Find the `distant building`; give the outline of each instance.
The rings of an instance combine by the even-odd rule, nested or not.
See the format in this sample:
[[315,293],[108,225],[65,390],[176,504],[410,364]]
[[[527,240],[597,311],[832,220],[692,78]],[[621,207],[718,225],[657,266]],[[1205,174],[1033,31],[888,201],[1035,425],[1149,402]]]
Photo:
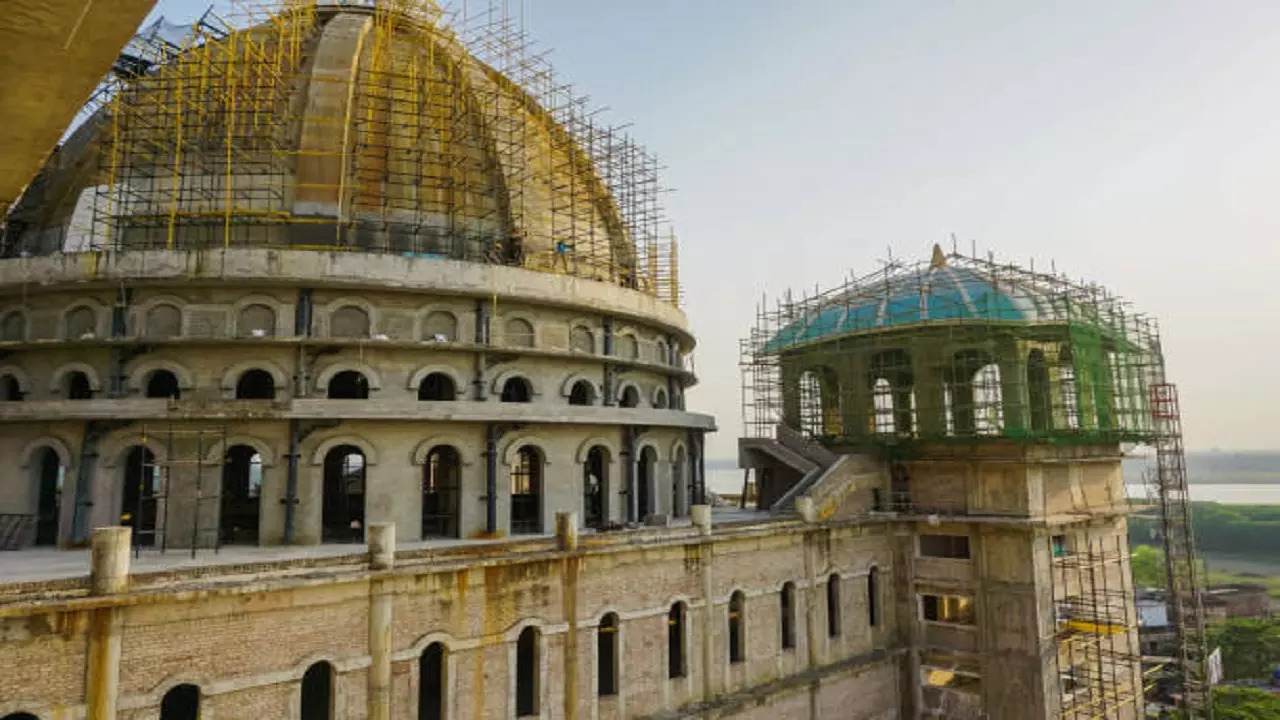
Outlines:
[[1271,616],[1271,600],[1266,586],[1254,584],[1240,583],[1220,585],[1208,588],[1204,601],[1207,620],[1211,622],[1237,618],[1262,618]]

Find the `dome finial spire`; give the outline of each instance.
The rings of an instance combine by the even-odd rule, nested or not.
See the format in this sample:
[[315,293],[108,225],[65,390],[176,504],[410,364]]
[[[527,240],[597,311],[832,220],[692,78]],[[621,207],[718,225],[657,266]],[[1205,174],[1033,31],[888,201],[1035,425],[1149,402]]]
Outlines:
[[931,262],[930,264],[932,269],[941,269],[947,267],[947,258],[940,245],[935,243],[933,247]]

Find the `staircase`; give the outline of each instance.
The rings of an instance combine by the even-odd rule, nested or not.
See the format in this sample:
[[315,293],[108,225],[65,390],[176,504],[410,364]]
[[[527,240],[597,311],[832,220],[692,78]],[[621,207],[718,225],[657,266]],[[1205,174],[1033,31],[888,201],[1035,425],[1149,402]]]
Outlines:
[[739,441],[744,467],[748,451],[764,454],[801,474],[801,478],[781,497],[768,508],[775,515],[795,513],[796,498],[807,497],[812,500],[817,518],[824,519],[836,514],[843,499],[853,492],[861,490],[868,491],[867,509],[871,506],[870,490],[881,486],[881,465],[874,457],[859,455],[840,455],[784,425],[777,425],[774,438],[747,438]]

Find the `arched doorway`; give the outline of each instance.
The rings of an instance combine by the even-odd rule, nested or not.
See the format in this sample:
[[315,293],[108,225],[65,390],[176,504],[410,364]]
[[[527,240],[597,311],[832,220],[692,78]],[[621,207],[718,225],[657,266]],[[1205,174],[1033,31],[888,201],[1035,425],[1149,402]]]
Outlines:
[[334,669],[330,663],[322,661],[310,666],[304,674],[300,690],[300,720],[330,720],[333,716],[333,701]]
[[607,486],[608,452],[603,446],[595,446],[590,449],[583,467],[583,510],[584,524],[588,527],[599,528],[605,526],[608,511],[607,504]]
[[134,446],[128,452],[125,462],[122,486],[122,499],[120,515],[121,525],[132,527],[134,544],[151,546],[155,540],[160,469],[156,463],[154,454],[145,446]]
[[447,374],[437,372],[428,374],[419,384],[418,397],[419,401],[456,401],[456,389],[454,381]]
[[149,375],[145,387],[145,398],[157,398],[180,399],[180,383],[175,374],[167,370],[156,370]]
[[523,446],[519,450],[510,471],[510,534],[536,534],[542,532],[541,511],[541,495],[543,464],[541,452],[533,446]]
[[271,400],[275,398],[276,391],[274,379],[270,373],[261,369],[250,369],[242,374],[237,381],[235,394],[236,400]]
[[62,491],[65,477],[65,469],[57,452],[51,448],[46,447],[39,454],[39,462],[36,468],[37,496],[37,517],[35,545],[40,546],[49,546],[57,544]]
[[324,459],[323,466],[322,539],[327,542],[362,542],[364,537],[365,511],[366,459],[359,447],[351,445],[341,445],[329,450]]
[[190,684],[183,684],[175,687],[168,691],[162,699],[160,713],[160,720],[199,720],[200,691],[197,686]]
[[327,399],[357,399],[361,400],[369,398],[369,384],[367,379],[361,372],[349,370],[336,373],[330,380],[327,386]]
[[418,720],[442,720],[445,716],[444,710],[445,670],[446,651],[444,645],[437,642],[429,645],[419,659],[419,703]]
[[459,538],[459,514],[461,461],[459,452],[452,446],[442,445],[432,448],[428,453],[423,470],[422,499],[422,539],[434,537]]
[[263,465],[261,456],[255,448],[245,445],[237,445],[227,449],[223,465],[219,527],[220,544],[254,545],[258,544],[261,492],[263,477]]
[[653,506],[655,485],[655,473],[657,462],[656,453],[652,447],[646,447],[641,451],[637,467],[637,501],[636,506],[637,520],[642,522],[655,511]]
[[85,400],[92,399],[93,395],[93,390],[88,377],[84,372],[77,371],[73,371],[66,374],[64,381],[64,393],[66,398],[70,400]]

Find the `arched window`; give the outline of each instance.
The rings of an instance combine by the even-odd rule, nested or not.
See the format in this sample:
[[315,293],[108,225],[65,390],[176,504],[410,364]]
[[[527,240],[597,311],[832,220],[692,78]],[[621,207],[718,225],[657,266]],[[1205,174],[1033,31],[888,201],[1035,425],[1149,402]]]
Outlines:
[[583,487],[584,521],[586,526],[598,528],[604,526],[607,513],[606,501],[607,493],[607,471],[608,467],[607,450],[599,445],[590,449],[583,467]]
[[254,545],[258,544],[260,508],[263,477],[263,464],[261,456],[254,447],[246,445],[234,445],[226,451],[222,473],[219,528],[220,542],[227,545]]
[[154,543],[156,526],[157,510],[156,496],[159,485],[159,468],[151,451],[143,445],[131,447],[126,458],[123,474],[120,524],[132,528],[134,542],[140,545],[150,545]]
[[540,451],[532,446],[524,446],[518,450],[516,459],[510,470],[511,517],[510,522],[512,534],[536,534],[542,532],[541,511],[541,494],[543,465]]
[[828,578],[826,590],[828,635],[832,637],[840,636],[842,623],[840,593],[840,575],[832,573]]
[[0,375],[0,401],[17,402],[23,399],[24,393],[18,380],[15,376],[8,374]]
[[780,642],[782,649],[794,649],[796,645],[795,624],[795,586],[793,582],[788,582],[783,585],[779,596],[780,610]]
[[656,409],[667,409],[668,405],[667,393],[664,389],[659,389],[655,391],[653,404]]
[[1003,431],[1004,423],[1000,367],[992,362],[980,368],[973,379],[974,432],[980,435],[998,435]]
[[444,708],[446,681],[446,663],[447,653],[443,643],[436,642],[428,645],[419,659],[418,720],[442,720],[445,716]]
[[61,503],[61,495],[65,478],[65,469],[57,452],[51,448],[46,447],[39,454],[39,462],[36,467],[37,519],[35,545],[40,546],[52,546],[57,544]]
[[684,603],[678,602],[673,604],[668,613],[668,639],[667,646],[668,668],[668,678],[684,678],[687,671],[685,633],[685,619],[686,613]]
[[82,305],[68,311],[65,318],[66,340],[76,340],[96,336],[97,332],[97,315],[93,308]]
[[670,352],[668,344],[662,340],[658,340],[655,346],[655,359],[658,364],[666,365],[670,365]]
[[868,622],[869,626],[874,627],[878,626],[879,622],[879,572],[878,568],[872,567],[868,573],[867,584],[867,596]]
[[570,346],[573,351],[588,354],[594,354],[595,350],[595,340],[592,332],[585,326],[577,325],[572,328],[570,335]]
[[300,690],[300,720],[332,720],[334,705],[333,699],[334,669],[330,663],[322,661],[309,666],[303,677]]
[[505,381],[500,398],[501,402],[508,403],[527,403],[531,402],[532,396],[532,388],[528,380],[522,377],[512,377]]
[[20,342],[26,340],[26,320],[23,313],[15,310],[6,314],[0,322],[0,341],[7,342]]
[[640,453],[637,465],[636,486],[637,493],[636,510],[636,519],[642,522],[657,510],[652,506],[655,498],[655,475],[657,464],[657,456],[655,450],[650,446],[643,449]]
[[569,404],[576,406],[589,406],[593,404],[594,392],[591,383],[585,380],[578,380],[572,386],[569,397]]
[[635,336],[630,334],[621,334],[616,337],[615,343],[617,356],[623,359],[632,361],[637,360],[639,355],[638,342]]
[[619,692],[619,620],[617,614],[609,613],[602,618],[597,633],[597,687],[599,696],[616,696]]
[[92,399],[93,392],[89,378],[84,372],[78,371],[72,371],[65,374],[63,378],[63,388],[65,397],[70,400],[83,400]]
[[456,390],[455,383],[449,375],[439,372],[433,372],[424,377],[418,386],[418,401],[456,401]]
[[1075,367],[1070,347],[1064,346],[1059,354],[1059,384],[1064,417],[1068,429],[1075,430],[1080,429],[1080,414]]
[[367,469],[366,459],[360,448],[350,445],[343,445],[330,449],[324,458],[323,469],[322,536],[326,542],[361,542],[364,537],[366,475]]
[[369,399],[369,384],[367,378],[360,372],[352,370],[347,370],[335,373],[329,381],[327,389],[327,398],[332,399]]
[[177,306],[169,304],[157,304],[149,309],[145,316],[145,334],[147,338],[163,339],[181,336],[182,324],[182,312]]
[[453,342],[457,340],[457,319],[452,313],[445,311],[432,311],[425,317],[422,327],[422,339],[435,342]]
[[180,387],[178,377],[171,371],[161,369],[153,371],[148,375],[145,387],[145,398],[165,398],[176,399],[180,398]]
[[878,434],[892,434],[896,432],[894,397],[893,390],[890,382],[884,378],[876,378],[872,387],[872,393],[874,413],[874,431]]
[[422,535],[424,539],[431,537],[459,538],[459,519],[461,460],[459,452],[452,446],[442,445],[434,447],[428,452],[423,469],[422,504]]
[[671,507],[673,516],[680,517],[688,515],[688,509],[691,492],[688,473],[689,465],[686,452],[684,447],[678,447],[675,454],[675,459],[672,465],[672,486]]
[[539,676],[539,667],[540,663],[539,650],[540,639],[538,630],[533,627],[527,627],[520,633],[517,644],[516,693],[516,717],[535,716],[539,714],[540,699]]
[[276,332],[276,313],[272,308],[264,304],[251,304],[243,307],[238,313],[236,331],[239,338],[250,338],[273,337]]
[[744,625],[745,597],[741,591],[735,591],[730,598],[728,609],[728,654],[730,663],[735,664],[743,662],[745,657],[745,633]]
[[800,427],[805,434],[812,438],[842,435],[841,402],[838,378],[833,370],[823,367],[804,371],[800,374],[798,389]]
[[330,317],[330,336],[337,338],[360,339],[370,337],[370,320],[369,315],[362,307],[347,305],[334,310]]
[[276,391],[274,377],[268,372],[261,369],[250,369],[243,373],[237,381],[235,396],[237,400],[274,400]]
[[504,338],[506,346],[515,347],[533,348],[535,344],[535,333],[532,324],[526,320],[519,318],[512,318],[505,323]]
[[634,408],[638,407],[640,400],[640,395],[638,389],[633,385],[628,385],[623,391],[622,396],[619,402],[620,407],[625,408]]
[[1032,350],[1028,355],[1026,368],[1030,426],[1032,431],[1041,432],[1050,430],[1052,423],[1051,392],[1049,374],[1044,354],[1041,350]]
[[21,712],[9,714],[0,719],[1,720],[39,720],[39,718],[31,713]]
[[160,720],[198,720],[200,712],[200,691],[197,686],[190,684],[182,684],[171,689],[163,696],[160,711]]

